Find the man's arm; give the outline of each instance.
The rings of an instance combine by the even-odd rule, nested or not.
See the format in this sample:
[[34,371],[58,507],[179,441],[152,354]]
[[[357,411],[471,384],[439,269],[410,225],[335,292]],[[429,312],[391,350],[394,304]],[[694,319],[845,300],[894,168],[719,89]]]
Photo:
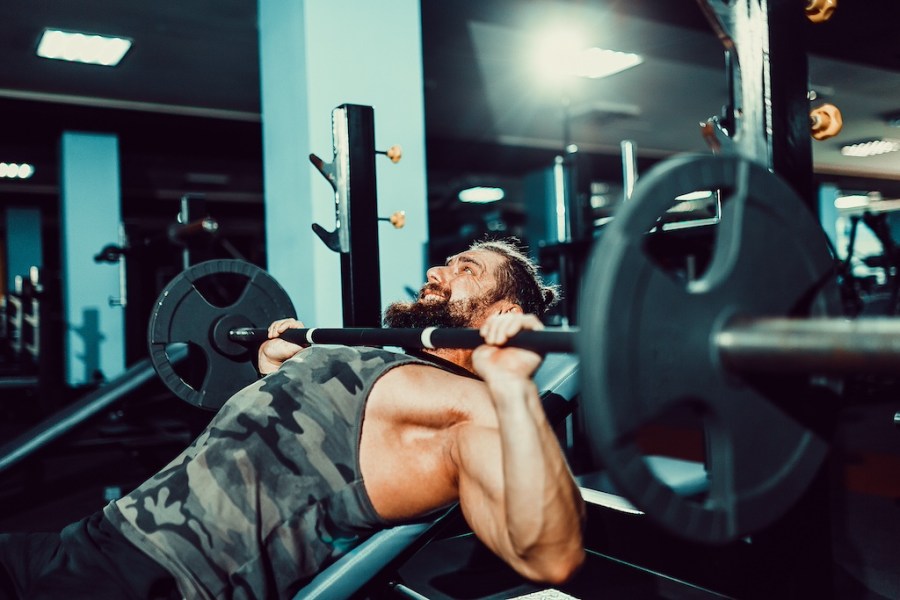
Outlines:
[[520,573],[530,579],[558,583],[567,580],[583,561],[582,529],[584,509],[581,497],[555,436],[546,419],[537,390],[530,377],[540,364],[541,357],[527,350],[497,347],[522,328],[537,329],[542,326],[536,317],[510,314],[490,319],[481,330],[487,344],[476,349],[473,359],[476,370],[486,382],[497,414],[498,430],[472,425],[461,432],[456,452],[459,469],[460,504],[467,520],[481,540]]
[[304,347],[286,341],[278,337],[286,330],[292,328],[303,328],[304,326],[302,322],[292,318],[287,318],[273,322],[268,328],[268,340],[261,345],[258,352],[258,370],[263,376],[275,371],[287,360],[301,351]]

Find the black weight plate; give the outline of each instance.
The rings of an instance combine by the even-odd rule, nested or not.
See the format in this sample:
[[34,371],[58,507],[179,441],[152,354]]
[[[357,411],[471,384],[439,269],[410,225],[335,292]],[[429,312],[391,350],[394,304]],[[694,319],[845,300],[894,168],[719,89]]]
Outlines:
[[[148,340],[151,362],[166,386],[180,398],[193,405],[217,411],[230,396],[257,379],[254,354],[255,348],[243,350],[227,339],[227,329],[235,327],[266,327],[276,319],[297,316],[288,295],[273,278],[260,268],[240,260],[212,260],[192,266],[175,277],[160,294],[150,318],[148,329]],[[195,388],[177,373],[166,352],[167,345],[185,343],[202,352],[206,363],[201,386]],[[208,297],[218,278],[233,288],[238,281],[239,297],[227,306],[216,306]]]
[[[765,528],[786,512],[807,487],[824,458],[826,443],[777,402],[742,377],[725,372],[714,349],[714,333],[733,316],[804,316],[796,312],[826,314],[834,308],[831,294],[820,291],[833,266],[822,229],[793,191],[777,177],[759,166],[735,157],[680,156],[661,163],[641,178],[631,199],[619,211],[594,250],[581,292],[592,301],[580,303],[578,351],[581,358],[585,416],[593,453],[625,496],[670,531],[689,539],[711,543],[725,543]],[[677,281],[647,254],[646,236],[677,196],[696,190],[730,190],[723,205],[709,268],[699,279],[687,284]],[[637,432],[663,415],[688,406],[702,415],[706,434],[709,489],[706,497],[697,501],[681,496],[653,475],[637,442]]]

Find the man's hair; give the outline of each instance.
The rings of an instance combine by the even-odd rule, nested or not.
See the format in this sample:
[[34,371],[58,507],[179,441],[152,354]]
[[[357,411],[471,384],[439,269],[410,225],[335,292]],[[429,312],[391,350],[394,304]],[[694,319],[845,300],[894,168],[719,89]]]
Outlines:
[[535,264],[519,247],[516,238],[478,241],[471,245],[470,250],[487,250],[499,254],[505,258],[504,265],[497,273],[497,284],[494,298],[511,300],[520,305],[525,313],[530,313],[541,317],[558,301],[560,294],[557,286],[545,284]]

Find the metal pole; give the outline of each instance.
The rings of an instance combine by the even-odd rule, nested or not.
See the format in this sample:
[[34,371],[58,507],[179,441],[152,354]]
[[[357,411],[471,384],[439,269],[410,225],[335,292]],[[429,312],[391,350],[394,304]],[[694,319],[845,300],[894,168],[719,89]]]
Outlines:
[[896,373],[900,368],[900,319],[878,318],[852,320],[821,318],[806,319],[762,318],[735,320],[714,336],[714,342],[724,365],[730,370],[737,372],[791,372],[817,374]]
[[332,110],[334,158],[332,163],[326,163],[314,154],[309,155],[311,162],[325,176],[335,191],[336,223],[334,232],[329,232],[317,224],[313,224],[313,230],[331,250],[340,253],[343,296],[343,322],[345,326],[363,326],[378,327],[381,323],[381,302],[375,157],[374,112],[371,106],[344,104]]
[[631,198],[638,175],[637,171],[636,152],[636,143],[630,140],[623,140],[620,144],[623,167],[623,201],[627,201]]
[[346,104],[340,107],[344,112],[347,123],[348,139],[348,200],[347,213],[350,241],[350,251],[341,257],[344,303],[343,325],[354,327],[378,327],[381,323],[381,300],[376,177],[375,158],[374,112],[372,107]]
[[812,152],[809,123],[809,106],[807,97],[808,71],[805,34],[808,24],[805,20],[802,4],[791,0],[741,0],[730,2],[698,0],[698,4],[726,50],[726,68],[731,78],[729,99],[733,100],[732,113],[725,116],[733,120],[728,131],[738,153],[767,167],[790,183],[807,205],[815,210],[812,171]]
[[[713,345],[727,370],[740,373],[769,372],[827,374],[896,373],[900,368],[900,318],[876,318],[852,320],[830,318],[794,319],[784,318],[741,318],[733,321],[713,336]],[[338,344],[356,346],[395,346],[409,348],[474,348],[484,343],[476,328],[421,328],[312,328],[287,330],[281,337],[296,344]],[[508,345],[544,352],[575,353],[579,328],[547,328],[539,331],[523,331],[511,339]],[[267,330],[260,328],[236,328],[228,333],[232,341],[247,344],[261,343],[267,339]]]
[[[411,328],[324,328],[290,329],[282,333],[280,337],[290,342],[302,345],[317,344],[337,344],[355,346],[396,346],[406,348],[475,348],[484,343],[478,329],[468,328],[439,328],[432,327],[423,329]],[[545,352],[557,352],[570,353],[575,352],[575,340],[578,328],[547,328],[539,331],[522,331],[512,338],[507,345]],[[267,339],[267,330],[260,328],[240,328],[229,331],[229,337],[232,341],[249,344],[260,343]]]

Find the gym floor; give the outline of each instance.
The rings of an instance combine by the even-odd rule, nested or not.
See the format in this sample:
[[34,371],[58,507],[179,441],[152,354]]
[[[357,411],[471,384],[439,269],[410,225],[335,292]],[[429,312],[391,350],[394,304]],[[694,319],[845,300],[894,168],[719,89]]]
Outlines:
[[840,598],[867,599],[900,598],[900,570],[896,561],[900,551],[900,458],[897,451],[900,430],[893,423],[894,413],[900,410],[900,400],[885,400],[847,408],[841,413],[835,456],[841,483],[832,499],[832,525],[835,561],[840,573],[846,577],[847,591]]

